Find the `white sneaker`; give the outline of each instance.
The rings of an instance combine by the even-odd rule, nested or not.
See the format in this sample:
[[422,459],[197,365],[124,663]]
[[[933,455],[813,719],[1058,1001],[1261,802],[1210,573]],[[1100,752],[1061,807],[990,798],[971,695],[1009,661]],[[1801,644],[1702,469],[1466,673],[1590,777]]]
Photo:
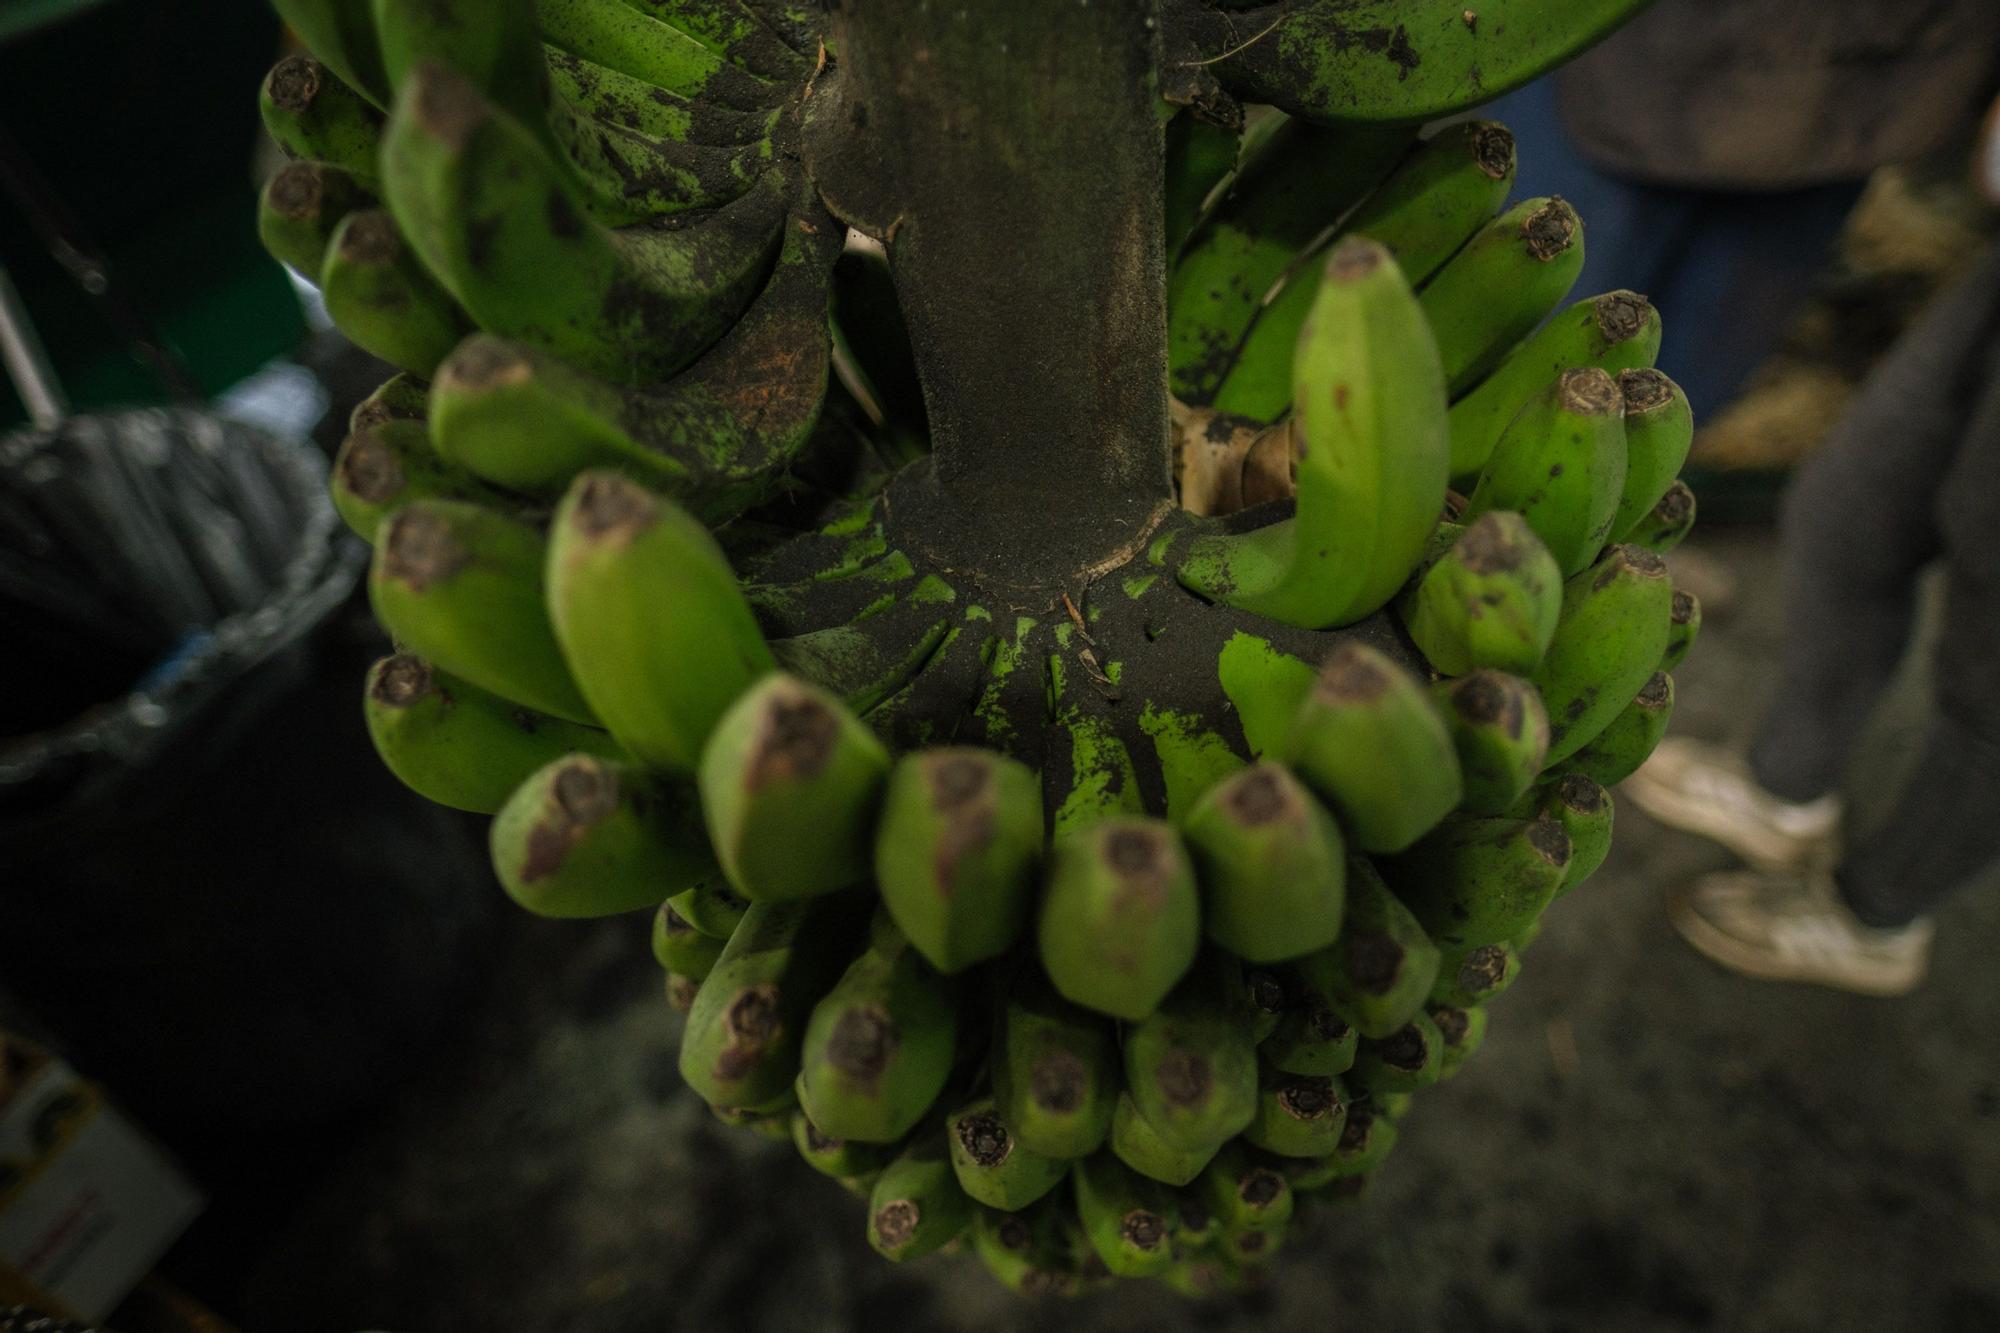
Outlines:
[[1743,758],[1717,745],[1689,738],[1671,737],[1661,742],[1644,764],[1620,785],[1620,794],[1659,822],[1718,842],[1761,871],[1795,873],[1832,864],[1837,855],[1841,803],[1832,793],[1807,803],[1787,802],[1758,785]]
[[1927,917],[1899,929],[1875,929],[1860,922],[1835,894],[1831,874],[1777,875],[1734,870],[1704,876],[1670,894],[1668,905],[1673,926],[1698,952],[1735,971],[1755,978],[1807,982],[1872,996],[1899,996],[1914,990],[1925,978],[1934,925]]

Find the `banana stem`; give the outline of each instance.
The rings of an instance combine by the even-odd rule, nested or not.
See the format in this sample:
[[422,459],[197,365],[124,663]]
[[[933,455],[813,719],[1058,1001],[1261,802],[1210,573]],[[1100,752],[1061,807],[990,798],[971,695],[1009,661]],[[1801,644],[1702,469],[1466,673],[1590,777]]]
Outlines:
[[838,63],[820,74],[807,101],[806,151],[815,182],[837,215],[884,243],[916,351],[935,454],[933,468],[894,497],[908,530],[944,565],[1007,569],[1012,580],[1046,584],[1127,550],[1170,498],[1164,295],[1163,136],[1156,110],[1157,0],[1026,0],[979,8],[976,23],[959,7],[908,0],[842,5],[834,16]]

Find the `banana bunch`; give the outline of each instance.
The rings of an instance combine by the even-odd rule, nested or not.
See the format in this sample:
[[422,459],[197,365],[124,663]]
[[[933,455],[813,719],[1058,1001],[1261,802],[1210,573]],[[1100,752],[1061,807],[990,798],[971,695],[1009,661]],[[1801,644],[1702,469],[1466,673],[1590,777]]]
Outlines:
[[[868,14],[776,0],[276,0],[315,54],[284,60],[264,84],[265,123],[293,160],[265,188],[260,223],[272,253],[318,283],[339,326],[401,371],[356,410],[333,474],[338,510],[374,551],[368,589],[396,649],[366,679],[363,711],[385,764],[426,798],[490,816],[495,877],[522,908],[553,917],[646,912],[668,1002],[687,1013],[679,1071],[720,1118],[781,1140],[865,1201],[868,1241],[890,1260],[967,1247],[1010,1287],[1042,1293],[1149,1275],[1196,1294],[1255,1279],[1306,1206],[1355,1199],[1391,1151],[1414,1094],[1451,1076],[1475,1050],[1547,907],[1593,873],[1609,850],[1613,786],[1658,742],[1701,611],[1660,560],[1691,524],[1688,401],[1652,363],[1659,317],[1630,291],[1564,304],[1582,261],[1582,223],[1559,198],[1508,204],[1514,142],[1497,123],[1418,126],[1545,67],[1608,23],[1482,12],[1493,84],[1383,88],[1357,73],[1340,107],[1318,81],[1363,48],[1322,31],[1352,0],[1272,10],[1317,52],[1306,75],[1241,55],[1189,65],[1172,54],[1262,12],[1142,0],[1011,13],[1024,26],[1164,20],[1153,132],[1162,234],[1130,240],[1153,256],[1182,453],[1212,468],[1087,571],[1035,578],[1033,540],[971,560],[937,554],[978,515],[937,507],[954,468],[948,365],[925,331],[956,336],[922,282],[949,229],[899,221],[850,246],[873,205],[842,172],[898,177],[870,151],[838,156],[883,116],[844,82],[881,67]],[[1171,71],[1213,68],[1214,88],[1179,88]],[[923,47],[929,62],[955,59],[949,33]]]

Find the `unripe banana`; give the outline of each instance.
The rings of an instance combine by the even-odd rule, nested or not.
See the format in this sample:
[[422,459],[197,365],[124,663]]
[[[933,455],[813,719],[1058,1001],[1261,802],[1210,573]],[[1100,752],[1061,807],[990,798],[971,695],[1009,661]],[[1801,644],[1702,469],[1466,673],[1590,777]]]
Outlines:
[[552,520],[548,560],[549,608],[557,639],[576,672],[578,688],[615,737],[643,761],[666,772],[691,773],[729,706],[776,665],[726,559],[706,529],[672,503],[611,472],[593,472],[578,478]]
[[472,87],[506,114],[510,121],[553,149],[555,142],[548,122],[549,86],[545,56],[534,13],[534,0],[425,0],[421,7],[398,0],[373,0],[376,30],[389,83],[401,94],[421,70],[444,72]]
[[977,1202],[1010,1212],[1026,1208],[1053,1190],[1070,1173],[1069,1161],[1036,1153],[1018,1141],[998,1113],[993,1098],[986,1095],[954,1112],[947,1120],[947,1136],[952,1164],[962,1191]]
[[1554,634],[1561,608],[1562,577],[1554,558],[1521,515],[1494,510],[1469,523],[1459,537],[1400,598],[1397,605],[1406,629],[1431,666],[1446,675],[1462,675],[1484,667],[1518,673],[1532,671],[1540,662]]
[[1531,924],[1554,897],[1567,869],[1571,851],[1566,833],[1554,819],[1453,818],[1406,852],[1384,865],[1384,874],[1433,941],[1448,949],[1507,941]]
[[702,985],[686,1024],[679,1057],[681,1077],[713,1107],[751,1107],[791,1093],[799,1068],[799,1052],[810,1012],[842,970],[867,922],[867,896],[856,893],[823,896],[797,902],[753,903]]
[[903,757],[890,773],[875,838],[874,866],[884,905],[920,953],[938,970],[952,974],[1005,951],[1021,933],[1031,907],[1043,841],[1043,807],[1038,775],[1021,763],[980,748],[926,749]]
[[381,107],[388,105],[390,85],[385,73],[370,0],[273,0],[273,5],[289,27],[341,80]]
[[468,329],[462,313],[406,246],[387,210],[368,208],[347,214],[330,238],[318,277],[328,314],[348,338],[370,354],[413,373],[428,377]]
[[1657,555],[1639,546],[1621,545],[1610,547],[1596,564],[1566,582],[1558,627],[1544,660],[1528,678],[1542,696],[1552,726],[1548,764],[1558,766],[1596,737],[1641,689],[1665,653],[1670,615],[1671,584],[1664,564]]
[[338,167],[316,162],[293,162],[274,174],[260,196],[258,224],[260,238],[268,252],[312,283],[318,284],[332,235],[345,217],[354,211],[376,207],[378,202],[369,189],[350,173]]
[[1428,997],[1431,1005],[1469,1008],[1483,1005],[1506,990],[1519,975],[1520,963],[1517,945],[1513,941],[1480,946],[1446,955],[1439,969],[1436,983]]
[[725,942],[701,933],[680,916],[670,901],[661,904],[655,915],[652,933],[652,950],[655,958],[668,973],[687,977],[698,982],[706,977],[721,954]]
[[1060,1215],[1063,1204],[1053,1201],[1017,1214],[990,1209],[979,1210],[973,1229],[973,1248],[990,1273],[1004,1285],[1028,1297],[1041,1297],[1073,1293],[1076,1287],[1075,1267]]
[[1406,906],[1390,891],[1371,862],[1356,857],[1350,861],[1347,910],[1340,937],[1331,948],[1293,964],[1316,991],[1331,997],[1331,1007],[1365,1037],[1384,1037],[1398,1028],[1419,1010],[1437,975],[1439,952]]
[[1470,814],[1500,814],[1529,789],[1542,768],[1549,741],[1548,719],[1539,696],[1522,678],[1501,672],[1483,669],[1463,677],[1438,681],[1431,690],[1452,736],[1465,786],[1459,809]]
[[1032,966],[1010,988],[998,1018],[990,1063],[996,1104],[1005,1122],[1028,1148],[1046,1155],[1074,1160],[1097,1150],[1110,1131],[1121,1084],[1116,1033],[1110,1021],[1064,1001]]
[[1687,398],[1677,384],[1656,369],[1627,370],[1618,377],[1626,404],[1625,420],[1628,467],[1611,530],[1619,541],[1666,495],[1689,452],[1693,434],[1693,418]]
[[719,875],[705,880],[671,899],[677,913],[698,931],[725,941],[732,935],[747,911],[748,901],[733,893]]
[[1285,1176],[1240,1143],[1232,1142],[1220,1150],[1199,1178],[1198,1192],[1214,1215],[1224,1236],[1244,1231],[1273,1232],[1283,1228],[1293,1212],[1294,1198]]
[[1460,1008],[1437,1005],[1428,1012],[1441,1037],[1442,1047],[1438,1076],[1440,1081],[1452,1078],[1484,1042],[1489,1015],[1483,1007]]
[[1171,392],[1186,404],[1208,404],[1233,363],[1235,355],[1266,294],[1315,237],[1380,179],[1405,152],[1413,135],[1405,128],[1331,131],[1297,122],[1282,122],[1236,176],[1229,193],[1183,249],[1168,278],[1168,348]]
[[1176,833],[1161,820],[1113,816],[1057,839],[1038,925],[1040,957],[1049,978],[1065,998],[1112,1016],[1136,1021],[1150,1014],[1192,964],[1199,944],[1200,927],[1194,870]]
[[1652,365],[1662,335],[1659,314],[1643,296],[1621,289],[1578,302],[1560,312],[1519,346],[1481,382],[1454,402],[1448,415],[1451,444],[1450,473],[1455,480],[1477,478],[1504,429],[1530,401],[1566,370],[1592,366],[1612,374]]
[[536,529],[498,512],[461,501],[424,500],[401,506],[383,523],[370,571],[369,590],[377,618],[400,643],[451,673],[504,698],[568,720],[589,723],[595,719],[571,677],[548,620],[543,591],[545,541]]
[[[753,107],[769,99],[775,91],[761,78],[731,64],[724,54],[707,46],[689,32],[636,6],[587,0],[536,0],[534,8],[542,34],[548,44],[664,91],[735,107]],[[726,16],[718,16],[735,33],[744,34],[759,22],[729,23]]]
[[1351,1066],[1359,1037],[1353,1026],[1336,1011],[1328,980],[1333,960],[1324,955],[1285,968],[1288,1004],[1276,1028],[1259,1043],[1259,1055],[1265,1066],[1288,1074],[1330,1076],[1345,1072]]
[[[1514,140],[1503,125],[1476,121],[1450,125],[1416,148],[1341,224],[1343,233],[1364,236],[1387,247],[1409,283],[1419,285],[1501,208],[1514,175]],[[1265,303],[1212,403],[1220,411],[1268,422],[1282,416],[1293,403],[1293,362],[1300,333],[1311,311],[1321,279],[1319,263],[1297,265],[1277,295]]]
[[1324,1158],[1336,1150],[1345,1122],[1345,1105],[1340,1084],[1331,1076],[1297,1075],[1266,1069],[1261,1082],[1256,1116],[1244,1132],[1245,1141],[1267,1152],[1286,1157]]
[[358,434],[392,421],[425,421],[428,413],[428,389],[424,381],[406,372],[399,372],[381,384],[357,405],[350,414],[348,424],[349,434]]
[[1122,1051],[1126,1086],[1137,1110],[1166,1144],[1185,1150],[1201,1150],[1241,1133],[1254,1115],[1257,1096],[1257,1055],[1240,1006],[1240,963],[1213,951],[1196,964],[1154,1012],[1125,1031]]
[[1441,1075],[1444,1040],[1428,1012],[1420,1011],[1409,1022],[1383,1038],[1363,1041],[1360,1045],[1353,1070],[1347,1076],[1347,1083],[1368,1090],[1375,1095],[1412,1092],[1434,1084]]
[[1563,300],[1580,273],[1584,257],[1582,225],[1573,208],[1559,197],[1528,199],[1507,210],[1472,237],[1425,286],[1418,299],[1433,332],[1448,391],[1455,399],[1480,381]]
[[797,1089],[801,1106],[822,1132],[843,1139],[890,1144],[910,1132],[937,1099],[952,1071],[957,1035],[957,999],[948,983],[929,968],[885,916],[877,915],[867,947],[815,1007],[805,1031]]
[[1264,760],[1210,788],[1187,815],[1182,830],[1200,877],[1204,900],[1203,924],[1210,939],[1251,963],[1281,961],[1328,947],[1338,933],[1344,901],[1346,858],[1341,832],[1311,794],[1282,765]]
[[1679,667],[1691,649],[1699,633],[1702,619],[1700,602],[1692,592],[1676,589],[1671,600],[1667,648],[1660,665],[1660,671],[1671,672]]
[[1186,1185],[1198,1177],[1219,1148],[1218,1142],[1190,1148],[1178,1146],[1163,1139],[1141,1113],[1128,1091],[1119,1095],[1113,1118],[1110,1140],[1111,1151],[1130,1169],[1149,1179],[1176,1187]]
[[1289,1002],[1284,981],[1276,972],[1265,968],[1247,966],[1241,969],[1243,1010],[1247,1013],[1253,1040],[1260,1043],[1273,1034],[1285,1017]]
[[623,754],[606,733],[521,708],[434,668],[413,654],[401,653],[376,662],[367,675],[364,710],[370,735],[387,768],[402,782],[430,800],[457,809],[489,814],[498,811],[530,775],[574,750],[610,760]]
[[318,61],[307,56],[292,55],[279,62],[267,76],[261,90],[260,105],[264,126],[283,151],[293,159],[326,163],[340,167],[364,182],[373,182],[377,175],[377,155],[383,118],[380,112]]
[[693,793],[685,788],[650,786],[638,770],[577,753],[552,762],[528,778],[495,816],[490,839],[493,866],[502,886],[524,909],[548,917],[592,917],[651,907],[713,872],[713,860],[701,837]]
[[1517,511],[1542,540],[1566,579],[1592,564],[1609,535],[1626,475],[1624,404],[1615,381],[1600,369],[1588,367],[1564,372],[1526,405],[1502,433],[1464,512],[1469,523],[1490,510]]
[[426,427],[422,421],[391,419],[350,434],[334,459],[330,487],[335,508],[353,532],[373,544],[383,521],[396,507],[417,500],[459,500],[503,510],[512,504],[510,498],[442,462],[430,447]]
[[1308,662],[1275,649],[1269,641],[1239,630],[1224,645],[1217,656],[1217,679],[1236,711],[1250,753],[1254,756],[1282,756],[1289,745],[1293,722],[1317,678],[1317,670]]
[[933,1252],[964,1234],[972,1224],[976,1207],[959,1186],[941,1132],[927,1131],[914,1137],[906,1148],[883,1171],[871,1194],[868,1236],[871,1245],[886,1258],[899,1262]]
[[744,693],[716,725],[701,755],[698,777],[711,840],[732,886],[753,901],[794,898],[830,892],[864,880],[872,868],[874,822],[890,760],[879,739],[835,698],[815,686],[782,673],[773,673]]
[[1696,517],[1696,500],[1692,491],[1684,481],[1676,480],[1653,508],[1645,513],[1619,540],[1663,555],[1678,546],[1692,528]]
[[1379,1101],[1380,1094],[1354,1095],[1348,1102],[1347,1117],[1338,1146],[1324,1164],[1329,1179],[1335,1181],[1363,1175],[1378,1168],[1386,1159],[1396,1143],[1398,1132],[1394,1119],[1384,1113]]
[[670,1007],[676,1012],[684,1014],[690,1012],[699,990],[700,982],[686,975],[669,972],[666,976],[665,993]]
[[1434,527],[1445,496],[1448,453],[1443,387],[1433,342],[1409,286],[1382,245],[1353,236],[1334,246],[1294,363],[1298,430],[1302,433],[1295,516],[1247,533],[1205,535],[1192,546],[1177,573],[1183,583],[1205,597],[1305,628],[1322,628],[1359,619],[1383,605],[1410,576]]
[[1076,1163],[1072,1171],[1076,1210],[1091,1250],[1110,1273],[1123,1277],[1149,1276],[1163,1271],[1171,1261],[1169,1204],[1161,1186],[1129,1170],[1110,1151],[1101,1151]]
[[1604,787],[1582,772],[1570,771],[1548,786],[1531,811],[1515,811],[1528,817],[1542,815],[1558,822],[1570,838],[1571,858],[1555,896],[1562,897],[1596,871],[1610,851],[1613,819],[1612,801]]
[[1325,661],[1315,685],[1297,715],[1284,757],[1305,783],[1330,804],[1355,848],[1373,852],[1392,852],[1408,846],[1458,804],[1464,790],[1452,737],[1422,683],[1378,650],[1350,640],[1335,648]]
[[1675,703],[1672,677],[1656,671],[1629,704],[1614,717],[1589,744],[1578,750],[1567,762],[1567,767],[1608,787],[1621,782],[1645,762],[1667,730]]
[[832,1178],[844,1180],[876,1174],[883,1170],[896,1154],[896,1149],[889,1145],[842,1140],[823,1134],[802,1108],[793,1112],[791,1123],[793,1139],[801,1158],[816,1170]]

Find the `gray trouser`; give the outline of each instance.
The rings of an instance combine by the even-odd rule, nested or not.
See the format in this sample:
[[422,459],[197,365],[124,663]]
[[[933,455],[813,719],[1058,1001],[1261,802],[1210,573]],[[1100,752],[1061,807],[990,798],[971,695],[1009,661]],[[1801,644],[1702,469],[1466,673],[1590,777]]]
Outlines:
[[1911,635],[1917,576],[1935,560],[1945,564],[1945,620],[1935,663],[1937,710],[1928,723],[1916,768],[1882,830],[1850,844],[1836,874],[1846,901],[1866,923],[1893,927],[1916,919],[2000,857],[2000,242],[1994,242],[1973,269],[1931,305],[1874,370],[1822,448],[1801,469],[1786,494],[1781,516],[1785,628],[1779,692],[1751,749],[1751,768],[1764,787],[1789,800],[1809,800],[1831,791],[1842,779],[1854,740],[1881,698]]

